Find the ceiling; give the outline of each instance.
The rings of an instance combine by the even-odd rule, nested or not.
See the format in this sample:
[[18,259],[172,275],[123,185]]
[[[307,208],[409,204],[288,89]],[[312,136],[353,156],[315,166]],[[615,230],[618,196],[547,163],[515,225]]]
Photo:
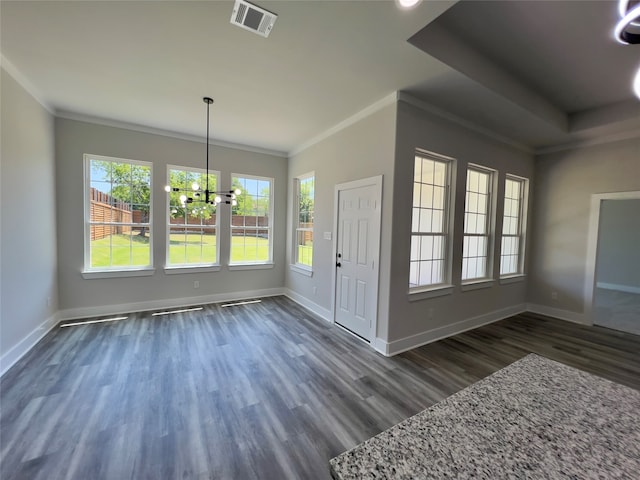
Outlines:
[[288,154],[344,120],[398,90],[528,148],[539,148],[602,135],[640,131],[640,103],[633,96],[630,83],[634,72],[640,65],[640,46],[619,46],[611,36],[617,13],[616,2],[580,1],[540,1],[484,2],[424,1],[412,10],[400,10],[393,1],[278,1],[256,0],[256,4],[279,15],[269,39],[230,25],[233,1],[122,1],[44,2],[3,0],[0,4],[0,43],[3,65],[58,115],[120,122],[201,137],[204,133],[205,107],[200,98],[213,96],[212,136],[220,140]]

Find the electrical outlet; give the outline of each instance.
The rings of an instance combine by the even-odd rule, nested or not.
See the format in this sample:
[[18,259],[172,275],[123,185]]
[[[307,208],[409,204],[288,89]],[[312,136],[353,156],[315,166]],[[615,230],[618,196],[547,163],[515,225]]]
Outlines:
[[551,299],[554,300],[558,300],[558,293],[556,291],[552,291],[551,294]]
[[198,289],[199,287],[199,281],[194,281],[194,289]]

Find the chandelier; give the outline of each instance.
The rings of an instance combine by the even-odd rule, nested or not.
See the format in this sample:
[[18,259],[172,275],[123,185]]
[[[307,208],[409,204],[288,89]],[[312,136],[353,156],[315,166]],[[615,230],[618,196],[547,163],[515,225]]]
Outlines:
[[[619,0],[618,7],[618,11],[620,19],[616,25],[614,31],[614,37],[620,43],[626,45],[640,44],[640,0]],[[634,79],[632,87],[636,96],[640,99],[640,68],[637,69]]]
[[209,189],[209,142],[210,120],[210,105],[214,102],[212,98],[204,96],[203,101],[207,104],[206,127],[206,183],[203,190],[201,185],[195,182],[191,185],[191,190],[166,185],[164,190],[168,193],[173,192],[177,192],[181,193],[179,198],[183,208],[188,204],[205,204],[202,206],[210,205],[229,204],[233,206],[237,206],[237,196],[241,194],[241,190],[237,189],[226,191],[214,191]]
[[640,44],[640,2],[637,0],[619,0],[618,7],[618,11],[620,18],[614,29],[614,36],[619,43],[626,44]]

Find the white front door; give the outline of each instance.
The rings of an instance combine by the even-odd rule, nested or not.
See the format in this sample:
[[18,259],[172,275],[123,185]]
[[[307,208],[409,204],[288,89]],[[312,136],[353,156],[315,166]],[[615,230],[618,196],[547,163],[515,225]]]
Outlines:
[[337,186],[337,244],[336,248],[335,321],[339,324],[366,340],[371,341],[375,335],[375,325],[377,314],[378,269],[380,234],[381,194],[382,176]]

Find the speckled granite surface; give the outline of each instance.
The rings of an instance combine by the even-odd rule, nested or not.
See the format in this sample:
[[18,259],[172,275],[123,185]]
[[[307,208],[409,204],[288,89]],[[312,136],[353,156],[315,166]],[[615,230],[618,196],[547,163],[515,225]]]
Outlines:
[[467,479],[472,478],[573,479],[640,479],[640,392],[536,355],[531,354],[331,460],[331,472],[336,480],[361,479],[439,479],[444,478]]

